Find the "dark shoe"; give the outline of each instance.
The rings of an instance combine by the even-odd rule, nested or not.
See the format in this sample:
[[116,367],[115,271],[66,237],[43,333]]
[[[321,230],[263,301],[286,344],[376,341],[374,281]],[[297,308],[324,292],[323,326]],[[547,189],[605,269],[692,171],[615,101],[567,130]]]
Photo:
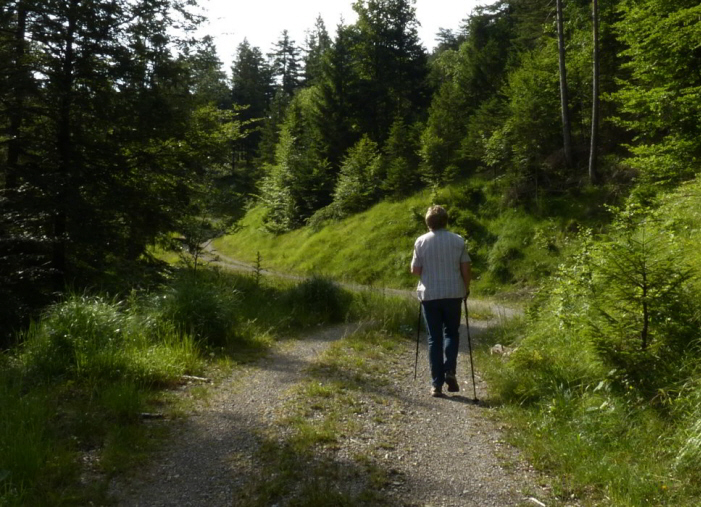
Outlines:
[[460,388],[457,380],[455,374],[450,373],[445,375],[445,381],[448,387],[448,391],[451,392],[459,392]]
[[431,396],[434,397],[441,397],[443,396],[441,387],[433,387],[431,391]]

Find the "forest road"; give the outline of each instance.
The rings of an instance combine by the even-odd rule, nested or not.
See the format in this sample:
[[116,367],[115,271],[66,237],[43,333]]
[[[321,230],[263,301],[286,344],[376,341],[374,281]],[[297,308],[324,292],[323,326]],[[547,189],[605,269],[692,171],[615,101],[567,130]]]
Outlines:
[[[368,403],[375,407],[365,433],[358,438],[341,439],[335,451],[339,467],[353,468],[352,456],[370,456],[374,466],[393,479],[382,486],[383,505],[418,507],[547,505],[549,496],[546,481],[530,467],[514,448],[504,442],[506,428],[500,426],[491,415],[489,406],[473,404],[465,328],[463,322],[458,376],[462,392],[439,398],[429,397],[430,383],[424,335],[421,340],[418,380],[414,381],[415,342],[403,339],[393,365],[382,380],[383,389],[365,393]],[[235,368],[232,375],[211,388],[210,396],[196,403],[192,413],[180,419],[156,422],[169,425],[173,431],[168,441],[142,469],[112,481],[108,493],[119,506],[250,506],[246,493],[251,482],[260,481],[266,467],[260,461],[260,446],[273,435],[283,441],[286,432],[281,423],[290,392],[307,378],[307,368],[320,358],[332,342],[358,330],[360,324],[346,324],[320,330],[300,339],[278,342],[266,357],[254,363]],[[469,320],[473,345],[490,322]],[[487,387],[476,366],[477,398],[488,399]],[[351,471],[344,476],[343,490],[353,487],[346,482],[359,475]],[[386,449],[379,443],[389,435],[394,445]],[[359,483],[358,488],[367,487],[367,479],[358,478]],[[287,506],[287,499],[273,505]]]

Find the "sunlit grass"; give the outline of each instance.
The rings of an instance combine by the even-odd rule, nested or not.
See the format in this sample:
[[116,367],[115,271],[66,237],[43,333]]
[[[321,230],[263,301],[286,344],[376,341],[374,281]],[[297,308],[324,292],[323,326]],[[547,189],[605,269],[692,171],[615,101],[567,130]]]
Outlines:
[[457,183],[434,191],[423,191],[403,200],[381,202],[365,211],[336,222],[326,222],[322,228],[305,227],[276,236],[265,229],[263,206],[253,207],[244,218],[237,233],[214,240],[213,246],[223,254],[254,265],[259,255],[264,268],[303,275],[318,274],[342,281],[371,285],[379,289],[386,287],[413,289],[417,280],[408,272],[415,238],[426,231],[423,216],[427,207],[434,203],[446,205],[452,218],[448,229],[465,236],[473,263],[473,295],[503,294],[523,295],[552,273],[565,256],[576,247],[576,231],[587,225],[600,226],[610,219],[601,204],[608,201],[606,191],[594,189],[577,199],[566,199],[544,196],[540,206],[530,210],[505,206],[497,182],[475,180],[469,183]]
[[[513,428],[508,434],[513,442],[523,449],[531,462],[554,477],[554,493],[563,501],[575,500],[584,505],[634,506],[645,505],[696,506],[701,495],[701,470],[698,465],[701,454],[701,389],[699,355],[698,313],[666,313],[667,321],[678,319],[671,328],[681,335],[696,336],[672,360],[671,367],[648,372],[645,381],[657,388],[650,395],[633,382],[627,382],[625,363],[615,367],[607,363],[600,344],[593,341],[587,333],[587,323],[572,317],[591,302],[591,295],[581,301],[573,293],[574,287],[565,276],[549,295],[530,311],[526,320],[510,322],[489,331],[485,338],[486,344],[500,343],[510,348],[508,357],[481,352],[480,361],[490,383],[493,402],[502,404],[499,413]],[[701,193],[698,181],[662,200],[662,207],[649,217],[645,225],[651,233],[656,229],[675,232],[676,246],[687,252],[677,260],[687,264],[697,275],[690,285],[698,287],[698,276],[701,271],[698,246],[701,235],[699,208]],[[697,302],[699,293],[690,288],[685,295]],[[658,343],[675,336],[657,336]]]
[[413,209],[425,209],[429,203],[429,194],[422,194],[405,201],[379,204],[367,212],[337,223],[330,224],[318,232],[305,228],[275,237],[264,230],[262,222],[263,210],[259,207],[252,209],[242,223],[242,229],[238,233],[215,240],[214,247],[223,253],[253,264],[259,251],[264,267],[304,274],[313,274],[329,276],[339,280],[356,282],[377,286],[411,286],[415,283],[408,271],[414,239],[424,228],[421,222],[416,220]]

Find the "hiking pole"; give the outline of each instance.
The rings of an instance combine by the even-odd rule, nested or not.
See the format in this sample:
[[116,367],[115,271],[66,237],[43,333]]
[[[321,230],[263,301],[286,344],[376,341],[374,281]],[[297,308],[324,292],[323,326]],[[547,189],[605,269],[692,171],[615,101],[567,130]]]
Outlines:
[[467,302],[467,297],[465,297],[464,300],[467,333],[469,354],[470,358],[470,362],[472,378],[473,390],[473,396],[474,394],[473,402],[477,404],[478,400],[476,394],[475,379],[473,358],[472,353],[471,340],[469,324],[469,320]]
[[419,302],[419,309],[417,325],[417,335],[416,350],[415,365],[415,369],[414,380],[416,380],[417,376],[417,370],[419,351],[420,332],[421,316],[421,302]]

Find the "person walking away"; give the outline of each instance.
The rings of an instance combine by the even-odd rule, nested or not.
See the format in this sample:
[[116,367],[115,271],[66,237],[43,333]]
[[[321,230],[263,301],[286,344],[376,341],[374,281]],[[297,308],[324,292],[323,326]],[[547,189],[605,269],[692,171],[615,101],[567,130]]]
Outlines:
[[461,315],[461,301],[469,296],[471,273],[471,260],[467,252],[464,239],[460,235],[447,231],[448,212],[442,206],[430,206],[427,211],[425,219],[429,232],[421,236],[415,241],[411,267],[411,273],[420,277],[417,289],[417,296],[420,301],[428,335],[428,354],[432,380],[431,396],[441,397],[443,384],[447,384],[448,392],[459,392],[459,385],[456,378],[456,371],[459,341],[459,327]]

